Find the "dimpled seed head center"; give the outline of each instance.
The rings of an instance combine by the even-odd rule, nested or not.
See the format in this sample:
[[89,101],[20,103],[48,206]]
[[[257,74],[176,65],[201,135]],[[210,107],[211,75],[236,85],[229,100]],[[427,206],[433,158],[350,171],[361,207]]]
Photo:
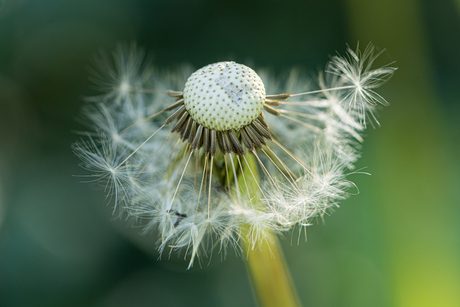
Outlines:
[[221,62],[208,65],[194,72],[187,80],[183,93],[185,107],[192,118],[198,123],[206,128],[219,131],[232,130],[237,130],[249,124],[257,118],[262,112],[265,99],[265,89],[262,81],[258,75],[249,67],[233,62]]

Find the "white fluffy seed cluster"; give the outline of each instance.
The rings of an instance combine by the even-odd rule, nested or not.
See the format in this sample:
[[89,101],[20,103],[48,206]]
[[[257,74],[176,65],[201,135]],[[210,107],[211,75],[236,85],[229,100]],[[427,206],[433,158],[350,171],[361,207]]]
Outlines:
[[191,117],[197,122],[207,128],[219,131],[231,130],[236,130],[251,123],[261,114],[265,99],[265,89],[262,81],[255,71],[244,65],[233,62],[221,62],[208,65],[196,71],[188,78],[183,92],[184,100],[184,104]]
[[[386,101],[375,91],[396,69],[387,66],[375,69],[371,67],[376,57],[371,45],[361,53],[349,49],[346,57],[334,56],[318,80],[319,88],[308,88],[312,81],[294,70],[282,81],[260,71],[260,77],[251,69],[243,65],[227,62],[212,64],[195,72],[182,70],[159,75],[143,62],[143,54],[134,48],[130,50],[119,48],[115,54],[114,63],[101,62],[95,80],[104,94],[90,98],[92,103],[84,111],[91,128],[87,138],[77,143],[74,148],[85,169],[91,171],[90,182],[99,181],[120,212],[142,223],[146,230],[157,233],[160,253],[168,249],[183,251],[190,256],[190,265],[202,256],[211,255],[214,248],[224,253],[229,245],[239,252],[243,240],[253,250],[259,243],[270,239],[270,235],[308,226],[343,201],[356,186],[347,178],[360,154],[363,132],[368,118],[375,120],[374,112],[377,104],[385,105]],[[194,150],[164,123],[173,111],[162,111],[173,103],[169,96],[136,89],[152,89],[156,92],[184,89],[184,103],[194,120],[210,129],[220,130],[237,129],[255,119],[262,111],[266,85],[268,94],[298,94],[275,107],[285,116],[264,115],[274,141],[267,140],[263,148],[241,155],[232,154],[209,156],[202,150]]]

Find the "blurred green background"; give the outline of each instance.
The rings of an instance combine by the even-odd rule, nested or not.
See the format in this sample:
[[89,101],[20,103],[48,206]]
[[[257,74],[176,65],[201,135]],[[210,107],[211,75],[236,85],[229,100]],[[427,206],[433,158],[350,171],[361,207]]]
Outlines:
[[187,263],[181,257],[164,255],[158,262],[153,236],[138,237],[139,229],[127,222],[111,220],[111,209],[102,192],[80,183],[80,178],[71,176],[83,173],[69,145],[79,138],[74,132],[83,128],[77,121],[84,96],[92,93],[87,71],[93,55],[101,49],[111,51],[120,42],[136,42],[154,56],[155,65],[161,69],[173,69],[186,62],[198,68],[210,63],[231,58],[244,62],[253,61],[254,68],[267,67],[277,74],[296,66],[312,74],[320,71],[334,52],[344,53],[347,43],[354,47],[359,39],[361,47],[372,41],[377,47],[388,49],[380,58],[380,65],[393,61],[400,70],[379,92],[392,104],[380,113],[381,128],[368,130],[362,158],[359,162],[373,176],[355,175],[351,178],[360,187],[360,194],[349,199],[329,217],[308,229],[308,242],[298,245],[288,235],[283,241],[284,251],[304,306],[460,306],[460,122],[460,1],[413,0],[279,1],[237,1],[57,0],[4,0],[0,12],[0,306],[255,306],[243,261],[230,252],[225,261],[216,253],[211,262],[186,271]]

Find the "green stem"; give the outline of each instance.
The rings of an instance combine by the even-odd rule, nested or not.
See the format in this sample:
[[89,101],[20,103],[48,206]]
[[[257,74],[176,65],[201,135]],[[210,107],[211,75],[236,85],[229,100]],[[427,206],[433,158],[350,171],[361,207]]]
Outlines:
[[[252,249],[249,238],[249,225],[242,234],[247,239],[244,241],[246,245],[247,255],[246,267],[257,299],[260,307],[288,307],[301,306],[296,290],[293,283],[281,248],[276,234],[268,234],[266,240],[259,242],[257,247]],[[238,175],[239,188],[243,191],[243,185],[247,184],[251,194],[260,199],[259,189],[255,181],[258,180],[258,170],[254,155],[250,154],[245,154],[247,163],[243,163],[243,174]],[[247,179],[245,184],[242,176]],[[253,181],[248,179],[253,177]]]
[[277,307],[281,306],[286,307],[297,306],[301,306],[287,266],[276,235],[269,245],[265,242],[253,251],[249,251],[247,261],[245,262],[248,273],[250,277],[253,288],[260,307]]

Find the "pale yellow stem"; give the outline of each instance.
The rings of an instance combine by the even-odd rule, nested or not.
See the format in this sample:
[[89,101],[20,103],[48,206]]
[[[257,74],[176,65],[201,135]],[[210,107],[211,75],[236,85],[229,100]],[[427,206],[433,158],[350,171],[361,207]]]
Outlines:
[[[246,267],[257,299],[260,307],[288,307],[301,306],[284,257],[283,253],[276,235],[270,244],[265,242],[260,244],[260,248],[256,248],[253,252],[251,249],[247,255]],[[251,247],[245,247],[248,249]]]

